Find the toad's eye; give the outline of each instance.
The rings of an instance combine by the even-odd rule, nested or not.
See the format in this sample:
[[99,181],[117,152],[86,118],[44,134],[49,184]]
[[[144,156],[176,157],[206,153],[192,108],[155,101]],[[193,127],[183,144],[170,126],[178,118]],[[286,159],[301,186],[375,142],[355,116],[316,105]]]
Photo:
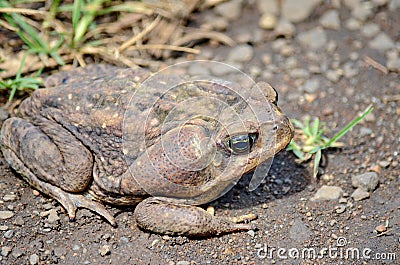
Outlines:
[[229,138],[225,141],[225,143],[226,147],[236,154],[241,154],[250,152],[258,137],[258,134],[254,133],[249,133],[251,134],[236,135]]

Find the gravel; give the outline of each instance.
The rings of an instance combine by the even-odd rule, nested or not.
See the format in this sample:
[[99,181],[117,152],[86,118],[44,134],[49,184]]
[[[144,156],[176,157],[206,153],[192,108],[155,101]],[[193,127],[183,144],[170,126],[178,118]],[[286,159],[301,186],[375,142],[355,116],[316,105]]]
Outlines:
[[353,187],[358,188],[360,188],[368,192],[369,191],[374,191],[377,187],[379,183],[379,177],[377,173],[375,172],[368,172],[361,174],[352,176],[352,179],[351,177]]
[[395,45],[393,41],[386,33],[382,32],[381,32],[374,38],[369,42],[369,47],[375,49],[382,51],[385,51],[391,49],[395,47]]
[[232,0],[220,4],[215,7],[215,12],[225,18],[232,21],[237,19],[241,16],[242,6],[242,0]]
[[340,26],[340,21],[339,14],[337,10],[330,10],[325,13],[324,13],[320,19],[320,23],[323,27],[328,29],[339,30],[341,25]]
[[294,25],[291,22],[284,18],[280,18],[275,28],[275,32],[277,36],[283,36],[287,38],[289,38],[293,37],[296,33],[296,29]]
[[357,188],[351,195],[352,198],[356,201],[360,201],[362,200],[370,197],[370,193],[360,188]]
[[361,33],[364,37],[371,38],[375,36],[380,32],[380,28],[379,25],[376,24],[371,22],[364,25],[361,30]]
[[227,59],[230,62],[246,62],[250,61],[253,57],[254,53],[253,49],[250,45],[246,44],[241,44],[243,45],[239,45],[233,48],[230,52]]
[[318,202],[318,201],[335,200],[339,199],[343,194],[343,189],[337,186],[329,186],[325,185],[320,188],[319,188],[315,194],[311,199],[311,201]]
[[7,210],[5,211],[0,211],[0,219],[4,219],[2,220],[12,218],[14,215],[15,214],[11,211],[7,211]]
[[327,35],[325,31],[320,27],[316,27],[308,31],[302,32],[298,34],[298,40],[303,47],[306,48],[313,50],[317,50],[323,48],[327,43]]
[[296,0],[286,0],[283,2],[281,15],[290,21],[296,23],[303,21],[308,18],[317,5],[322,1],[320,0],[304,0],[300,1]]

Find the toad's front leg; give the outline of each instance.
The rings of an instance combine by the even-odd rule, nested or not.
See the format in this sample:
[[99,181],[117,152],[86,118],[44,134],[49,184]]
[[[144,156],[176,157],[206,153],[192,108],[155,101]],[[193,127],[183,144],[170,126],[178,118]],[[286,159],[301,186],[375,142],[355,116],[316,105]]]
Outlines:
[[[235,223],[233,219],[214,216],[208,212],[196,206],[180,204],[166,198],[152,197],[143,201],[137,205],[134,214],[138,226],[146,230],[162,234],[179,235],[201,237],[228,233],[252,229],[252,225]],[[242,217],[234,219],[243,221]],[[254,219],[254,217],[250,217],[250,219]]]

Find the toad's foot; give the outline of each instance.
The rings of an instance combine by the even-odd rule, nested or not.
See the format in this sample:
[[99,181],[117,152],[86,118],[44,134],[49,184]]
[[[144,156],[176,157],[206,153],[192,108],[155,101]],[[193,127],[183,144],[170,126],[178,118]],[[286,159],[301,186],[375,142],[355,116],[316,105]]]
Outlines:
[[13,168],[20,174],[21,174],[28,183],[45,194],[57,200],[66,210],[71,221],[75,219],[76,213],[77,208],[86,208],[104,217],[111,225],[115,226],[116,224],[115,218],[111,215],[107,209],[100,203],[92,200],[80,194],[76,194],[67,192],[53,185],[43,181],[36,177],[19,159],[14,152],[8,149],[4,149],[3,152],[5,158],[9,161],[14,161]]
[[165,198],[149,198],[138,204],[135,210],[135,216],[138,226],[144,229],[157,233],[174,235],[195,236],[195,237],[202,236],[216,235],[240,231],[254,229],[250,224],[240,224],[236,222],[241,221],[254,219],[254,216],[247,218],[236,220],[229,218],[216,217],[204,210],[198,207],[189,205],[184,205],[169,201]]

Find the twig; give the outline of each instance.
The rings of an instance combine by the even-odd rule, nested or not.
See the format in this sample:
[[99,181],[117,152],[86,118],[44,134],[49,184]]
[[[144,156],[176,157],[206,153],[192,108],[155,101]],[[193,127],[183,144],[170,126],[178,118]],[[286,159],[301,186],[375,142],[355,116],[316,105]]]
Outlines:
[[384,74],[388,74],[388,72],[387,68],[370,57],[369,56],[365,56],[364,59],[365,63],[384,73]]
[[130,46],[134,44],[139,40],[140,40],[157,26],[161,19],[160,15],[159,17],[158,15],[157,18],[147,27],[141,32],[137,35],[132,37],[132,38],[125,42],[119,47],[116,49],[116,53],[120,53],[126,49]]
[[186,47],[177,46],[173,45],[157,44],[147,44],[145,45],[137,45],[129,47],[128,50],[147,50],[151,49],[158,50],[169,50],[185,52],[189,53],[198,54],[200,53],[200,50]]
[[179,46],[189,42],[193,40],[205,39],[209,39],[216,40],[227,45],[232,47],[236,44],[235,41],[226,35],[222,33],[212,31],[210,32],[203,31],[200,31],[196,32],[190,33],[177,40],[172,44]]

